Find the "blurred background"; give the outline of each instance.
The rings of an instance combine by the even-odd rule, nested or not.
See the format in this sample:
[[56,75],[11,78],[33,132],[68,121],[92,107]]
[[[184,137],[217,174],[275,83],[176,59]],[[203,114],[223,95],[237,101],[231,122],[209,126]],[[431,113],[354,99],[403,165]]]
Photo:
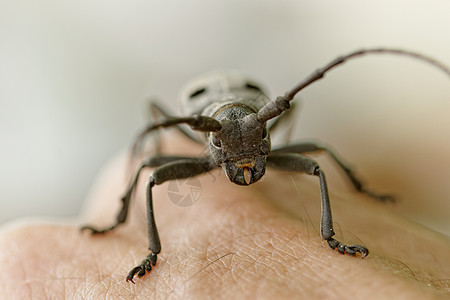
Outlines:
[[[364,1],[236,0],[219,1],[145,0],[115,1],[0,0],[0,223],[27,216],[69,217],[79,213],[90,186],[103,165],[117,153],[126,149],[145,122],[146,97],[155,96],[164,100],[173,111],[177,111],[176,97],[180,86],[194,75],[217,68],[237,68],[252,74],[267,84],[273,96],[279,95],[317,68],[339,55],[362,47],[385,46],[409,49],[430,55],[450,66],[450,2],[445,0],[416,1],[408,0],[368,2]],[[355,60],[335,70],[301,94],[299,119],[295,123],[294,139],[317,138],[333,146],[374,189],[397,194],[400,202],[387,208],[450,236],[450,78],[435,68],[408,58],[376,55]],[[332,192],[353,193],[333,168],[326,166]]]

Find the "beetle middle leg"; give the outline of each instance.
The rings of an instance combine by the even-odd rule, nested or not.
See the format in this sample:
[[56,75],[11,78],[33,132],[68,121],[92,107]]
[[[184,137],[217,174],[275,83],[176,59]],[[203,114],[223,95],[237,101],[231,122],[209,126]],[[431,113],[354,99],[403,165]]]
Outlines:
[[395,198],[390,195],[385,195],[379,194],[368,189],[366,187],[353,171],[343,160],[339,158],[333,150],[328,146],[318,142],[305,142],[301,143],[297,143],[290,145],[282,146],[278,148],[272,150],[272,153],[310,153],[314,152],[325,151],[333,160],[344,172],[346,176],[349,180],[355,189],[359,192],[367,195],[378,200],[385,202],[393,202]]
[[335,234],[333,227],[331,208],[325,176],[323,172],[314,160],[305,156],[295,153],[273,153],[268,156],[267,161],[268,166],[276,169],[288,171],[300,172],[319,177],[321,196],[321,235],[322,239],[327,241],[329,245],[332,249],[337,249],[340,253],[345,254],[345,253],[353,255],[359,252],[363,257],[367,256],[369,252],[367,248],[359,245],[346,245],[333,238]]
[[140,166],[140,167],[136,173],[132,182],[125,193],[121,199],[122,205],[121,209],[118,214],[116,218],[116,222],[112,226],[101,229],[99,229],[90,225],[86,225],[81,228],[81,230],[89,230],[93,234],[103,234],[113,230],[118,226],[122,224],[126,221],[128,214],[129,205],[131,201],[131,198],[135,189],[141,173],[143,169],[147,168],[151,168],[158,167],[171,162],[186,159],[193,159],[192,157],[182,156],[154,156]]

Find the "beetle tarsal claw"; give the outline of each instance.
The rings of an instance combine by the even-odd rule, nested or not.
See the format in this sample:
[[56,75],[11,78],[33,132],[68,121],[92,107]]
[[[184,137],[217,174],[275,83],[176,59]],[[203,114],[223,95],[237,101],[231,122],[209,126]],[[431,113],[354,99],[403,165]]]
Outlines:
[[129,282],[135,283],[133,279],[136,274],[139,277],[143,277],[146,273],[151,271],[152,270],[152,266],[156,266],[157,256],[156,254],[152,252],[137,266],[132,269],[129,273],[126,278],[126,281]]
[[362,246],[358,245],[346,245],[333,238],[328,239],[327,241],[329,245],[333,250],[337,250],[339,253],[344,254],[357,255],[355,254],[360,253],[362,258],[366,257],[369,253],[368,249]]

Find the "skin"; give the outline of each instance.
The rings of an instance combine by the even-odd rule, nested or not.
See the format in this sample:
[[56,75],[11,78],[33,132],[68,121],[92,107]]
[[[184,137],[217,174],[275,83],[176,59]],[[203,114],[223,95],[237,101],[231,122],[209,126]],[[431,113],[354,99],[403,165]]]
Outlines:
[[[281,299],[286,298],[321,299],[351,297],[355,299],[449,299],[450,242],[448,238],[404,219],[391,212],[389,206],[359,194],[348,188],[337,193],[331,183],[329,187],[337,238],[346,243],[362,244],[371,250],[369,256],[364,259],[334,252],[319,236],[320,200],[317,178],[305,175],[295,175],[268,170],[262,181],[248,187],[237,186],[229,182],[220,169],[199,177],[202,189],[201,199],[191,207],[177,207],[168,198],[167,183],[154,188],[154,205],[162,246],[156,267],[143,278],[135,278],[135,284],[125,282],[125,277],[130,269],[136,265],[148,254],[145,209],[145,183],[150,171],[143,173],[126,223],[107,235],[94,237],[79,231],[80,226],[87,223],[102,226],[111,225],[119,208],[120,198],[127,186],[129,170],[126,155],[120,155],[106,167],[95,184],[88,198],[84,213],[77,222],[21,222],[6,226],[0,233],[0,260],[2,268],[0,275],[0,293],[11,299],[72,298],[81,299],[116,298],[123,299],[184,298],[244,298]],[[165,140],[165,153],[195,155],[202,152],[202,148],[180,137],[173,135]]]

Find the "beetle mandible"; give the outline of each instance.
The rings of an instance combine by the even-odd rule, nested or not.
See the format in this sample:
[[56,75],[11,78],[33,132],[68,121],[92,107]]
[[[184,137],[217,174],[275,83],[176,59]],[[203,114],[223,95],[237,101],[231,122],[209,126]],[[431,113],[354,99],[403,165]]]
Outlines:
[[[350,168],[332,151],[324,144],[307,142],[285,145],[271,150],[270,131],[278,125],[289,109],[294,96],[306,87],[324,77],[327,72],[350,59],[370,54],[392,54],[412,57],[430,64],[440,69],[450,76],[450,68],[431,58],[411,51],[385,48],[375,48],[358,50],[337,58],[315,71],[283,95],[272,100],[267,97],[264,88],[259,84],[241,73],[233,71],[221,71],[209,73],[187,84],[181,93],[181,106],[186,117],[172,117],[156,103],[152,103],[152,108],[164,116],[166,120],[152,124],[145,128],[138,137],[131,153],[136,154],[144,138],[150,133],[160,128],[175,126],[185,135],[197,142],[208,144],[209,154],[202,157],[174,156],[158,156],[152,157],[142,164],[122,199],[122,206],[114,225],[102,230],[88,225],[81,228],[94,234],[102,234],[112,230],[126,221],[131,197],[143,168],[156,168],[151,175],[147,184],[147,212],[149,247],[150,253],[140,264],[132,269],[125,279],[132,282],[135,275],[142,277],[156,265],[157,257],[161,250],[161,245],[154,217],[152,191],[153,187],[170,180],[187,178],[208,172],[217,167],[221,167],[230,181],[239,185],[249,185],[261,179],[265,172],[266,166],[282,170],[304,173],[318,177],[321,195],[321,237],[333,249],[337,249],[340,253],[353,255],[360,253],[363,258],[369,254],[368,249],[360,245],[347,245],[333,238],[334,232],[327,185],[324,173],[316,162],[303,154],[318,151],[325,151],[337,164],[357,191],[382,201],[391,201],[393,197],[378,194],[367,189]],[[202,132],[200,138],[178,125],[187,123],[192,130]],[[267,121],[277,118],[268,126]]]

